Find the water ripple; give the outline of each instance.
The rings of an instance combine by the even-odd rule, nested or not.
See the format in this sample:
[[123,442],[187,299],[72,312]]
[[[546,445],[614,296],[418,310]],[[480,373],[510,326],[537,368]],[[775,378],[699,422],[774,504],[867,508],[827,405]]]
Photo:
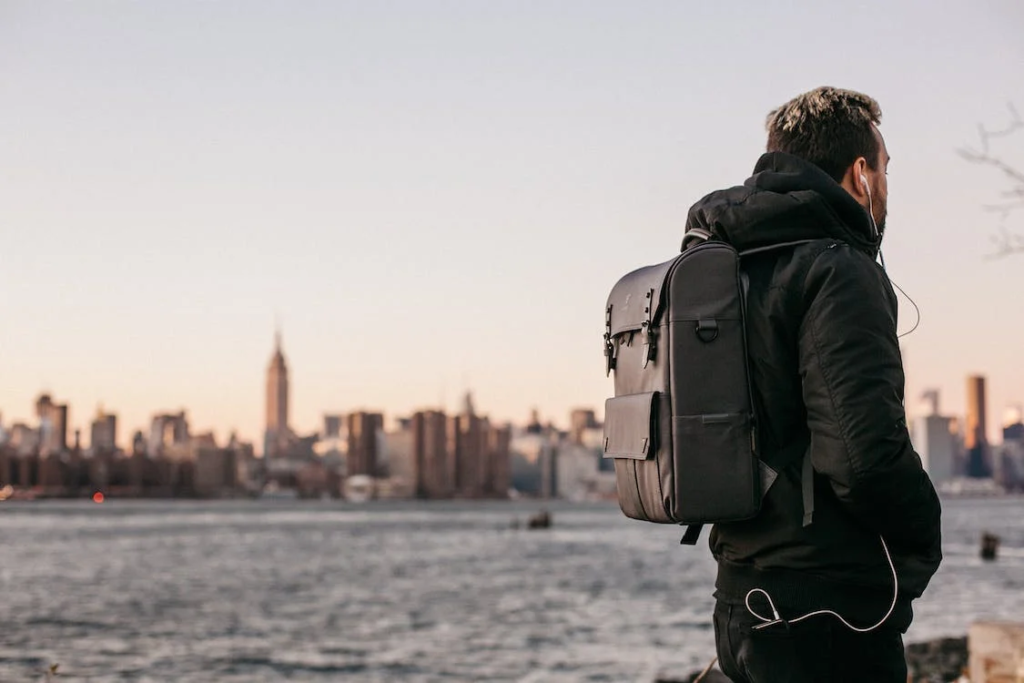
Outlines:
[[[512,530],[509,523],[536,510],[531,504],[394,504],[360,507],[332,504],[114,502],[105,504],[45,503],[0,506],[0,546],[7,550],[0,576],[0,681],[39,681],[43,669],[56,662],[67,680],[106,681],[408,681],[415,682],[492,680],[525,683],[569,681],[651,681],[659,674],[679,675],[703,666],[714,650],[710,620],[714,566],[706,548],[679,548],[677,529],[627,521],[614,506],[554,506],[555,527],[548,531]],[[916,603],[917,618],[907,640],[963,633],[973,617],[1018,617],[1024,610],[1024,500],[1008,501],[947,501],[944,523],[946,560],[924,599]],[[1004,553],[996,564],[977,559],[977,539],[984,528],[1003,535]]]

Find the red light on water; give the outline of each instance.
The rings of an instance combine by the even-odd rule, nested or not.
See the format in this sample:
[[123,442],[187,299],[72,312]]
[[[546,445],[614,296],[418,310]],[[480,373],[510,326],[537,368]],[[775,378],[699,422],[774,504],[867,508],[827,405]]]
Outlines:
[[104,502],[105,498],[104,494],[100,492],[95,492],[92,498],[93,502],[99,504]]

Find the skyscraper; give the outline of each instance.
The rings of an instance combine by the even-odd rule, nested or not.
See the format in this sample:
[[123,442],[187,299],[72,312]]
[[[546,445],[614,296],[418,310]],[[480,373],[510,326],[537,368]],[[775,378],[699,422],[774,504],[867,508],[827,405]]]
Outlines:
[[417,412],[413,417],[412,427],[414,434],[414,457],[416,473],[415,495],[419,497],[436,498],[449,496],[451,490],[451,482],[448,476],[448,463],[449,459],[447,430],[448,426],[448,417],[443,411],[429,410]]
[[988,446],[986,435],[987,415],[986,411],[985,380],[984,376],[968,376],[967,381],[967,410],[965,430],[965,446],[967,457],[967,476],[979,478],[988,477],[992,475],[991,465],[989,461]]
[[379,413],[355,412],[347,416],[348,439],[347,466],[347,476],[364,475],[373,477],[377,476],[377,463],[378,457],[377,434],[383,427],[383,415]]
[[507,498],[510,487],[510,447],[512,430],[510,425],[501,427],[491,427],[488,431],[488,480],[486,486],[486,494],[498,498]]
[[471,393],[465,394],[463,414],[451,417],[449,429],[449,450],[454,468],[452,479],[456,495],[467,498],[481,497],[484,486],[484,455],[486,448],[486,435],[483,422],[475,413]]
[[266,421],[264,455],[272,457],[285,455],[287,451],[287,443],[290,432],[288,425],[288,409],[289,389],[287,365],[283,354],[280,330],[275,335],[275,348],[267,372],[266,399]]
[[55,404],[49,394],[42,394],[36,402],[36,414],[40,421],[40,451],[42,455],[61,453],[67,449],[67,428],[68,408],[67,404]]
[[116,449],[116,435],[117,419],[115,415],[105,413],[102,408],[99,408],[96,416],[91,424],[90,441],[90,448],[94,453],[101,452],[113,453]]

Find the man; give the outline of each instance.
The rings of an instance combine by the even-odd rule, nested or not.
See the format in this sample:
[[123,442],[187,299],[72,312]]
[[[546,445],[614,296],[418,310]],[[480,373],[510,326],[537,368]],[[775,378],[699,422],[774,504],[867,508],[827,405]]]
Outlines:
[[742,251],[780,243],[801,243],[744,257],[743,270],[749,279],[748,342],[761,456],[780,470],[754,520],[716,525],[709,540],[718,565],[714,622],[721,669],[737,683],[827,682],[904,683],[908,679],[901,637],[912,621],[911,601],[921,595],[940,562],[940,504],[910,440],[903,405],[904,378],[896,330],[897,299],[877,258],[886,223],[888,150],[877,127],[882,114],[875,100],[853,91],[822,87],[797,97],[768,115],[768,148],[743,186],[712,193],[691,208],[686,228],[703,228]]

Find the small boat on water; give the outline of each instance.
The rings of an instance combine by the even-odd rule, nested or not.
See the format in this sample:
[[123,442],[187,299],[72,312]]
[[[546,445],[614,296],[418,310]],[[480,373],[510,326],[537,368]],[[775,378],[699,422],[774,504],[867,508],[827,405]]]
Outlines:
[[344,498],[350,502],[361,503],[371,500],[374,496],[375,490],[373,478],[366,475],[354,475],[346,479],[343,488]]
[[293,488],[282,487],[275,481],[270,481],[261,491],[259,497],[262,500],[294,500],[298,498],[298,492]]
[[552,516],[548,511],[543,510],[529,517],[527,524],[527,529],[546,529],[551,527],[552,523]]

